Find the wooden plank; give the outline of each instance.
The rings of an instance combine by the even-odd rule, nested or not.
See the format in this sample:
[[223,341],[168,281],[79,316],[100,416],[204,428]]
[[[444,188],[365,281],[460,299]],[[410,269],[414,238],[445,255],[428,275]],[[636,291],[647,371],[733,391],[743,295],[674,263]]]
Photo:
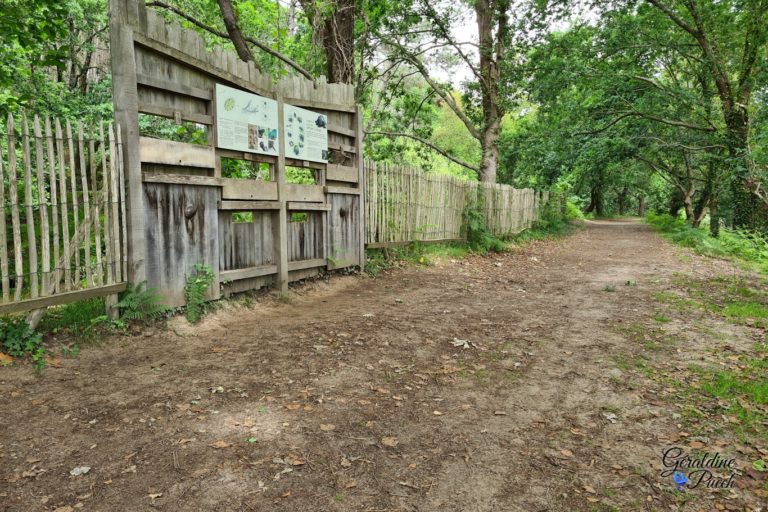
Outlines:
[[359,189],[348,187],[326,186],[322,188],[326,194],[344,194],[361,195],[361,190]]
[[165,91],[169,91],[188,96],[205,100],[211,100],[213,97],[213,91],[194,87],[181,83],[149,76],[141,73],[136,73],[137,85],[149,87]]
[[340,127],[342,126],[333,125],[329,124],[326,129],[330,132],[339,134],[347,136],[355,139],[358,135],[356,130]]
[[120,125],[116,125],[117,149],[117,154],[116,152],[118,172],[117,177],[119,184],[119,194],[121,221],[120,222],[122,238],[122,278],[126,281],[128,274],[128,243],[126,201],[125,178],[124,168],[122,154],[123,156],[122,129]]
[[[370,249],[379,248],[392,247],[405,246],[413,243],[413,240],[404,240],[406,241],[388,242],[377,242],[364,244]],[[467,241],[463,238],[446,238],[444,239],[420,240],[419,244],[434,244],[457,243]]]
[[328,140],[328,148],[332,150],[342,151],[348,153],[356,154],[358,149],[354,146],[344,144],[334,141]]
[[118,281],[122,280],[121,248],[120,233],[119,201],[118,182],[118,166],[117,148],[113,125],[110,123],[108,127],[110,151],[110,164],[109,168],[110,172],[110,192],[109,194],[111,207],[112,233],[114,247],[113,260],[115,279]]
[[253,200],[274,201],[278,201],[278,184],[275,182],[260,182],[253,180],[232,179],[228,178],[221,178],[222,186],[222,198],[236,200]]
[[153,163],[178,166],[208,168],[212,169],[215,168],[215,152],[213,147],[185,143],[146,137],[140,137],[139,141],[140,150],[139,148],[140,159],[142,163]]
[[220,271],[220,281],[224,283],[232,281],[270,275],[277,273],[277,265],[263,265],[241,269]]
[[327,164],[326,179],[330,181],[337,181],[355,183],[359,183],[359,175],[358,168],[347,166],[332,164]]
[[101,206],[100,201],[97,197],[98,191],[96,150],[96,146],[93,131],[93,126],[89,125],[88,143],[89,153],[90,181],[90,188],[84,193],[93,197],[93,207],[94,211],[93,220],[95,261],[96,259],[94,285],[101,286],[104,282],[104,271],[102,257],[101,230],[101,223],[100,214]]
[[285,184],[284,190],[279,199],[286,201],[299,202],[317,202],[321,203],[325,202],[325,196],[324,187],[315,185]]
[[287,209],[290,211],[331,211],[331,204],[317,203],[296,202],[290,201],[292,202],[288,202]]
[[172,108],[149,104],[142,102],[138,104],[138,112],[167,118],[174,119],[178,116],[183,120],[207,125],[211,125],[215,122],[213,116],[209,115],[183,111],[177,110]]
[[218,209],[221,210],[242,211],[255,210],[275,210],[280,209],[281,205],[280,201],[252,201],[242,200],[243,201],[236,200],[222,200],[218,202]]
[[154,172],[145,172],[141,174],[143,183],[155,183],[170,184],[219,187],[223,187],[224,183],[223,179],[219,178],[204,176],[170,174]]
[[48,282],[51,272],[51,244],[50,229],[48,225],[48,208],[45,191],[45,162],[43,152],[43,134],[40,128],[40,118],[35,116],[33,127],[35,134],[35,150],[37,177],[37,201],[40,217],[40,240],[42,247],[42,275],[40,276],[41,294],[48,295],[49,291],[48,286]]
[[7,241],[6,211],[5,188],[5,178],[3,170],[3,153],[2,146],[0,143],[0,278],[2,290],[2,301],[7,303],[10,299],[9,285],[10,287],[8,256]]
[[13,249],[15,257],[15,285],[14,300],[17,301],[21,300],[23,287],[23,257],[20,224],[19,205],[17,179],[17,170],[14,125],[14,121],[12,116],[9,112],[7,120],[8,150],[9,191],[10,200],[12,223]]
[[40,309],[46,308],[52,306],[66,304],[91,298],[113,294],[121,292],[126,289],[127,283],[123,282],[107,286],[71,291],[53,295],[31,299],[0,305],[0,315],[5,315]]
[[355,113],[355,106],[351,105],[344,105],[337,103],[333,103],[303,98],[287,97],[283,99],[285,103],[295,106],[312,109],[313,108],[323,110],[328,110],[352,113]]
[[[74,144],[70,120],[66,120],[66,134],[68,150],[70,175],[70,185],[74,227],[75,232],[79,231],[80,222],[79,219],[79,203],[75,159]],[[80,273],[81,269],[80,260],[80,247],[77,245],[71,247],[75,257],[75,268],[73,284],[76,288],[80,280]]]
[[79,164],[81,183],[81,190],[83,199],[84,211],[85,238],[84,249],[84,261],[87,286],[94,287],[96,284],[93,277],[93,267],[91,257],[91,227],[92,223],[86,160],[84,132],[82,122],[78,122],[77,130],[78,136]]
[[56,262],[59,262],[60,252],[59,221],[58,190],[56,167],[56,162],[54,146],[54,138],[50,118],[46,117],[45,133],[47,144],[48,165],[50,189],[50,195],[52,218],[53,251],[54,263],[54,268],[52,269],[54,276],[53,286],[51,288],[51,293],[59,291],[60,284],[61,268]]
[[162,42],[137,32],[133,34],[133,39],[135,43],[183,64],[197,69],[205,73],[228,83],[227,85],[234,85],[259,95],[275,99],[276,95],[273,91],[255,85],[251,82],[243,79],[227,71],[224,71],[212,65],[205,61],[180,50],[168,46]]
[[326,266],[326,260],[322,258],[318,259],[314,259],[294,261],[288,262],[288,270],[293,271]]
[[111,216],[110,197],[109,193],[110,187],[110,170],[107,157],[108,146],[105,138],[103,121],[99,126],[99,132],[101,148],[102,181],[101,196],[103,200],[104,224],[105,265],[106,267],[106,281],[108,285],[114,283],[114,273],[113,262],[114,258],[113,251],[114,249]]
[[37,240],[34,217],[32,189],[32,169],[29,130],[26,114],[22,114],[22,151],[24,171],[24,177],[25,199],[26,206],[25,211],[25,223],[27,230],[29,269],[30,294],[31,298],[37,298],[39,294],[38,281],[38,261]]
[[365,242],[365,228],[367,220],[365,212],[366,194],[365,181],[365,165],[362,147],[364,138],[363,129],[363,110],[360,105],[356,105],[356,112],[354,121],[357,132],[357,136],[356,141],[361,149],[357,154],[358,188],[361,194],[358,203],[358,210],[359,214],[357,218],[358,226],[358,249],[360,270],[363,271],[366,263]]
[[[274,259],[277,265],[276,286],[279,294],[286,294],[288,290],[289,278],[288,259],[288,220],[286,198],[286,161],[285,157],[286,151],[286,137],[279,137],[279,148],[277,162],[275,168],[278,197],[281,201],[281,208],[273,215],[272,224],[272,232]],[[277,95],[278,107],[278,126],[282,129],[284,125],[284,106],[281,95]]]

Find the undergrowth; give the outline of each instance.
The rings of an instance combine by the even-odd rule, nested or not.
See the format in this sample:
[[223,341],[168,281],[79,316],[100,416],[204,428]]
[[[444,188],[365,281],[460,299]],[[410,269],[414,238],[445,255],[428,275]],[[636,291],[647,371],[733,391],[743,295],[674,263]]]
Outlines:
[[721,229],[718,238],[710,237],[706,229],[693,227],[682,219],[666,214],[659,214],[649,213],[645,221],[670,240],[682,246],[690,248],[699,254],[733,259],[746,264],[763,273],[768,275],[768,239],[758,234],[744,230],[731,230]]
[[193,274],[188,277],[184,290],[186,302],[186,318],[192,324],[198,323],[202,315],[205,298],[205,294],[215,278],[213,271],[210,266],[203,264],[195,264]]
[[42,338],[40,334],[33,331],[29,326],[23,316],[0,318],[0,340],[2,340],[1,348],[3,353],[14,358],[18,358],[29,357],[36,369],[41,370],[45,367],[45,362],[44,356],[45,350],[42,346]]

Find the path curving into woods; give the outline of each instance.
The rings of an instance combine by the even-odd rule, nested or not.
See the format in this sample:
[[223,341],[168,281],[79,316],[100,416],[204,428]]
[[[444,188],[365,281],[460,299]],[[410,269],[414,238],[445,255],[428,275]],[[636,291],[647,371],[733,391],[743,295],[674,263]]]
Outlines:
[[[394,270],[375,278],[341,277],[300,287],[289,304],[265,296],[248,305],[229,305],[192,328],[175,319],[167,330],[151,330],[134,337],[115,337],[35,377],[29,367],[0,368],[0,510],[327,511],[497,511],[694,510],[759,510],[761,483],[745,472],[737,477],[741,487],[722,491],[690,490],[684,500],[670,492],[671,479],[660,477],[662,450],[697,442],[735,455],[741,465],[759,457],[758,447],[723,429],[698,442],[680,417],[680,403],[667,381],[703,354],[748,351],[764,333],[753,326],[727,324],[721,316],[675,310],[657,300],[659,292],[678,293],[681,276],[697,282],[717,275],[756,280],[726,262],[700,258],[663,241],[639,221],[593,221],[563,240],[532,243],[510,253]],[[83,476],[69,476],[78,465],[92,468]],[[655,320],[661,313],[670,317],[663,325]]]

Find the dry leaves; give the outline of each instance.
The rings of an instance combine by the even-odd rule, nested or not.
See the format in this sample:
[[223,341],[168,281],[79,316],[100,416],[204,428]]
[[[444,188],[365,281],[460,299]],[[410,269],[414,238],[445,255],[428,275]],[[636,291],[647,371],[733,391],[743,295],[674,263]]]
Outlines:
[[384,446],[390,447],[394,447],[398,445],[399,441],[397,437],[393,437],[385,436],[386,437],[382,437],[381,442]]
[[219,440],[215,442],[207,445],[216,449],[223,449],[227,448],[231,446],[231,444],[223,440]]
[[14,359],[13,357],[4,353],[0,352],[0,366],[2,366],[9,365],[13,363]]
[[573,455],[574,455],[572,451],[568,449],[564,449],[560,450],[560,452],[563,456],[568,457],[573,457]]
[[323,431],[327,432],[332,431],[336,429],[336,425],[332,424],[320,424],[320,429]]

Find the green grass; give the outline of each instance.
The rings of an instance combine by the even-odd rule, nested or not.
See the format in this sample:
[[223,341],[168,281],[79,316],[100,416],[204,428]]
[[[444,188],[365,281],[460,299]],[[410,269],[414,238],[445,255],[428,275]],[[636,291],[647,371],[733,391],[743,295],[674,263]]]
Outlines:
[[682,219],[673,217],[669,215],[658,215],[651,213],[646,218],[646,222],[668,239],[682,246],[690,248],[699,254],[732,259],[737,261],[752,269],[768,274],[768,239],[758,234],[743,230],[735,230],[721,229],[719,238],[712,238],[705,229],[692,227]]
[[105,307],[104,298],[93,298],[48,309],[39,324],[37,331],[43,334],[57,334],[64,333],[70,335],[79,341],[90,341],[94,337],[93,322],[105,314]]
[[749,320],[753,320],[756,327],[764,327],[768,326],[768,305],[757,302],[732,302],[724,307],[723,312],[724,316],[732,320],[740,323]]

